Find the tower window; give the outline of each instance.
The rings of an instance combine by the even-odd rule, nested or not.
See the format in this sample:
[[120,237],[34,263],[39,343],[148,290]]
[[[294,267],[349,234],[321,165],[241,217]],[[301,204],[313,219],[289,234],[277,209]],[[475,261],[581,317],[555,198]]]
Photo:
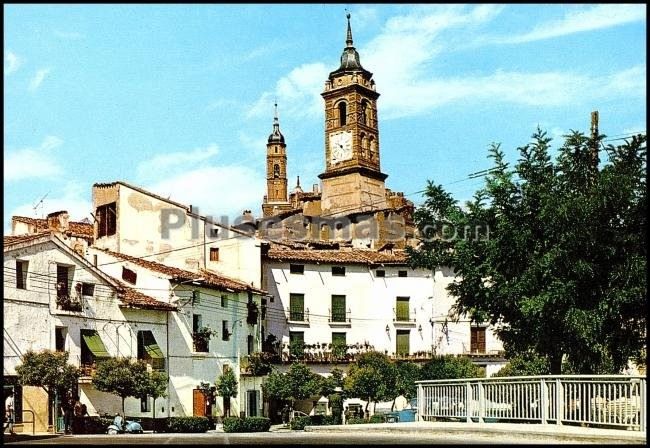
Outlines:
[[371,136],[369,140],[370,146],[370,159],[372,160],[375,158],[376,154],[376,142],[374,138],[374,137]]
[[347,124],[347,105],[345,102],[341,102],[338,106],[339,116],[339,126],[343,126]]
[[362,156],[363,158],[367,158],[368,154],[368,140],[367,136],[363,133],[361,133],[361,142]]
[[280,176],[280,168],[278,164],[275,164],[274,167],[274,176],[275,178],[279,178]]
[[368,117],[368,103],[365,99],[361,102],[360,119],[360,123],[366,125],[370,124],[368,122],[369,115]]

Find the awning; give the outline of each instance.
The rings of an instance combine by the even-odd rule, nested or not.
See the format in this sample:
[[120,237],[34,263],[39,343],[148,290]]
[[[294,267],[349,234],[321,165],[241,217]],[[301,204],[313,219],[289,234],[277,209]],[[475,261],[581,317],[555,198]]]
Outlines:
[[141,331],[143,341],[143,345],[145,350],[149,356],[154,359],[162,359],[164,358],[163,354],[156,341],[151,330]]
[[107,358],[111,356],[107,351],[97,331],[89,331],[81,334],[88,348],[92,353],[94,357],[101,358]]

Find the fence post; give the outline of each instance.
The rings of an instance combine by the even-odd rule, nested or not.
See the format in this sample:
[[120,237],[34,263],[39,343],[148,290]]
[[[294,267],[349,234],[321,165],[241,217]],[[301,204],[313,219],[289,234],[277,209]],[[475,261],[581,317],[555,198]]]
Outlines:
[[563,399],[563,386],[559,377],[556,381],[556,389],[555,387],[556,399],[555,401],[556,405],[556,425],[562,425],[564,404]]
[[486,403],[484,386],[482,382],[478,382],[478,422],[480,423],[484,423],[485,409],[485,405]]
[[472,419],[470,413],[470,406],[472,394],[472,388],[471,384],[469,380],[467,380],[466,387],[466,397],[465,404],[466,422],[471,423],[472,423]]
[[639,400],[640,398],[640,431],[645,433],[646,429],[647,404],[646,389],[646,377],[642,377],[640,381],[640,389],[639,391],[640,395]]
[[540,418],[542,424],[547,424],[548,414],[548,391],[544,377],[540,381],[540,400],[539,404],[540,408]]
[[419,421],[423,421],[424,398],[423,393],[423,387],[421,383],[418,384],[417,395],[417,412],[418,416],[417,420]]

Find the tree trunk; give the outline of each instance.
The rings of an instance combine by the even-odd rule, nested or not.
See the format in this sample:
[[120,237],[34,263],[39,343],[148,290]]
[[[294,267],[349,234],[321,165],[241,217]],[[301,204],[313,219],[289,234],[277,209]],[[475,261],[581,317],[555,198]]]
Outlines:
[[124,414],[125,404],[125,398],[127,397],[121,397],[122,399],[122,415],[124,419],[125,417],[125,412]]
[[156,422],[155,418],[156,418],[155,414],[156,412],[155,408],[156,400],[157,397],[154,396],[153,399],[153,423],[152,428],[153,426],[153,432],[156,432]]
[[560,375],[562,372],[562,361],[563,355],[560,351],[560,353],[556,353],[552,355],[551,354],[550,364],[551,374],[556,375]]

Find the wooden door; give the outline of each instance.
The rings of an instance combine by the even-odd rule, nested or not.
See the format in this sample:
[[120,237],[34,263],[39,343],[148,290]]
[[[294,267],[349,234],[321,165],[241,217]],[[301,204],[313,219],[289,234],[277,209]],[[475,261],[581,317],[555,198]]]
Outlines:
[[205,397],[203,393],[200,389],[193,389],[193,416],[206,416],[205,412],[206,410],[206,406]]

